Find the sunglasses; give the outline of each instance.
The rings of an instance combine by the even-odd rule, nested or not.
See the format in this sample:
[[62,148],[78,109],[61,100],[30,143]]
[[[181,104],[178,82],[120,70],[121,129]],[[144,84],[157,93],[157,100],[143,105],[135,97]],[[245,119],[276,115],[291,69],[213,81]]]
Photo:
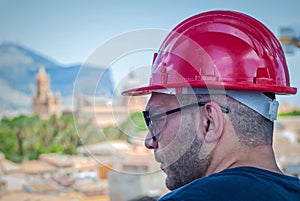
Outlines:
[[[153,140],[156,141],[158,140],[159,134],[163,128],[167,120],[167,116],[174,113],[193,107],[198,106],[199,108],[203,106],[210,101],[202,101],[195,103],[191,104],[180,107],[167,111],[166,112],[163,108],[159,106],[151,108],[147,111],[143,111],[143,116],[146,124]],[[221,106],[220,107],[223,113],[229,113],[229,109]]]

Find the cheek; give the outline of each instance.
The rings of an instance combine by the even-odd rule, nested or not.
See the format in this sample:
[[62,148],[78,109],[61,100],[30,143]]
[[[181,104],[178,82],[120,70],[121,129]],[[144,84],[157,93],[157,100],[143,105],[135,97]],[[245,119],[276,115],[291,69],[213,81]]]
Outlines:
[[160,148],[164,148],[170,144],[176,137],[179,134],[180,130],[180,126],[181,124],[180,119],[180,115],[175,115],[171,117],[173,118],[169,118],[166,123],[161,133],[159,141],[159,146]]
[[203,133],[199,129],[199,125],[195,123],[195,121],[200,122],[193,117],[195,116],[189,116],[175,115],[170,118],[169,118],[166,123],[161,133],[160,138],[158,142],[160,148],[164,148],[170,145],[170,146],[178,148],[178,146],[182,147],[185,143],[190,144],[195,138],[196,137],[201,143],[204,139]]

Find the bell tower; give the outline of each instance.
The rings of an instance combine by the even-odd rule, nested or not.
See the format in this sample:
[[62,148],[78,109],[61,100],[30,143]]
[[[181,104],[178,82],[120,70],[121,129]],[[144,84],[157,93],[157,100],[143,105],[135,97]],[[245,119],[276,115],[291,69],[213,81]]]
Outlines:
[[39,71],[36,77],[37,92],[37,96],[39,100],[41,100],[45,101],[47,97],[50,93],[50,86],[49,88],[50,79],[48,75],[46,73],[44,66],[41,66],[39,69]]
[[61,114],[61,105],[60,107],[61,100],[60,95],[53,96],[50,89],[50,76],[48,75],[47,74],[44,66],[40,66],[39,71],[36,77],[36,93],[33,98],[33,113],[38,115],[42,118],[47,118],[51,115],[56,114],[54,115],[60,116]]

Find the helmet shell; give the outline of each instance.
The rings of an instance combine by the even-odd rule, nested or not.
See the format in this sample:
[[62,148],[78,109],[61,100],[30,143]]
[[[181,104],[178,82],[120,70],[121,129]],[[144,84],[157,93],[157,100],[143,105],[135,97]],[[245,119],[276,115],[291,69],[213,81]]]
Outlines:
[[176,94],[182,93],[182,88],[198,88],[238,90],[269,92],[277,94],[295,94],[297,89],[290,86],[289,74],[284,54],[279,42],[271,31],[260,22],[249,16],[241,13],[230,11],[210,11],[190,17],[175,27],[165,39],[158,52],[155,54],[149,86],[128,90],[122,93],[124,95],[142,95],[151,93],[154,90],[174,88]]

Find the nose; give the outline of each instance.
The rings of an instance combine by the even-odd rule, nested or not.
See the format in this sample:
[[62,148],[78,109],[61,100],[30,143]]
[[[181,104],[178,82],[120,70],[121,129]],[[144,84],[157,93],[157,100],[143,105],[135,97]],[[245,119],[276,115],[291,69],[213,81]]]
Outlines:
[[145,139],[145,147],[148,149],[156,149],[158,148],[158,144],[157,140],[155,140],[153,139],[151,133],[150,135],[149,131]]

